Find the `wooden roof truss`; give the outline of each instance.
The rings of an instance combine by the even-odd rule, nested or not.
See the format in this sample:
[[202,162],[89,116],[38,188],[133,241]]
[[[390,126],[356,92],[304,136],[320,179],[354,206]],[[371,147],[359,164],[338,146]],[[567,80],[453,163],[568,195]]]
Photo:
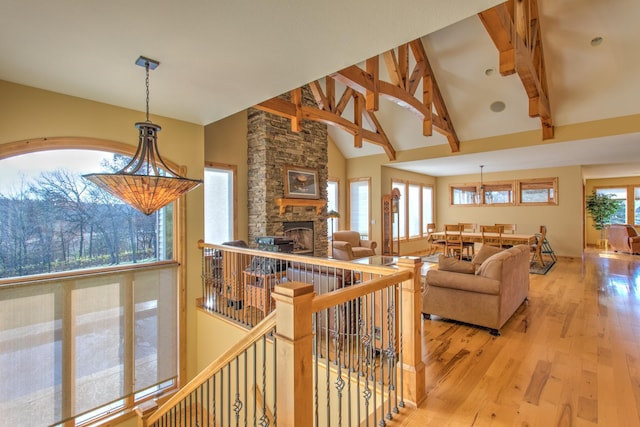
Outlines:
[[[309,84],[316,102],[315,106],[303,105],[301,87],[291,91],[290,100],[279,97],[257,104],[256,108],[286,117],[292,121],[292,131],[300,131],[302,120],[314,120],[339,127],[354,136],[354,147],[362,147],[363,140],[382,146],[390,160],[395,160],[396,153],[375,114],[379,107],[379,98],[382,96],[418,115],[423,120],[423,136],[431,136],[434,129],[446,137],[452,152],[459,152],[460,145],[449,114],[421,40],[417,39],[365,61],[365,70],[355,65],[336,72],[324,78],[324,90],[320,80]],[[499,52],[501,75],[509,75],[515,73],[519,75],[529,99],[529,115],[541,119],[543,139],[554,138],[554,129],[551,116],[537,4],[537,0],[510,0],[478,14]],[[380,56],[389,76],[389,82],[380,78]],[[346,118],[342,115],[351,101],[353,105],[353,119]],[[336,91],[336,81],[347,87],[338,98]],[[421,82],[422,97],[415,97]],[[365,120],[371,130],[362,126]]]
[[499,52],[501,75],[509,75],[515,73],[519,75],[529,99],[529,117],[539,117],[542,125],[543,139],[551,139],[554,135],[554,129],[551,115],[540,27],[537,0],[510,0],[504,3],[480,13],[479,16],[487,31],[491,37]]
[[[324,78],[324,91],[320,81],[315,81],[309,84],[317,105],[313,106],[303,105],[300,87],[291,91],[290,100],[277,97],[256,105],[256,108],[289,118],[292,122],[292,131],[299,131],[301,120],[314,120],[337,126],[353,135],[355,147],[362,147],[363,140],[382,146],[390,160],[395,160],[396,156],[395,149],[389,140],[375,114],[379,107],[379,97],[384,96],[397,104],[414,112],[423,120],[423,134],[431,137],[433,127],[447,137],[452,151],[459,152],[459,142],[421,41],[418,39],[382,54],[390,78],[389,82],[380,79],[380,61],[378,55],[365,61],[365,69],[353,65]],[[349,102],[353,102],[353,120],[342,117]],[[336,80],[347,86],[338,98],[336,93]],[[422,100],[415,97],[420,82],[422,82]],[[410,52],[416,65],[410,70]],[[365,120],[372,130],[362,127]]]

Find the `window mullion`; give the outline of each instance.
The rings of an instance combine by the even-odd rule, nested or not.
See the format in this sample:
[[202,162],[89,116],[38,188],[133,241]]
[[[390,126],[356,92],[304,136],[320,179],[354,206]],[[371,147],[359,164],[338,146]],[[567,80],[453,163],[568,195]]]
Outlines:
[[75,288],[75,281],[72,281],[55,292],[55,298],[61,300],[61,304],[55,303],[54,307],[61,307],[61,327],[62,331],[61,342],[61,359],[62,380],[61,393],[61,415],[60,419],[70,419],[63,424],[66,427],[74,426],[76,386],[76,334],[75,321],[76,311],[73,302],[73,291]]
[[135,289],[134,291],[135,282],[133,273],[129,273],[124,276],[121,286],[121,302],[123,309],[124,361],[124,386],[125,407],[133,407],[134,402],[135,382]]

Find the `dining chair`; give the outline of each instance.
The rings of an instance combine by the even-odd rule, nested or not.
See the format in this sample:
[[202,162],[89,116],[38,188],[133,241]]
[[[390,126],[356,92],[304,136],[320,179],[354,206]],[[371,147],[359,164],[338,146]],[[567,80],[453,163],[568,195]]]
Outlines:
[[500,247],[504,247],[502,237],[503,231],[503,227],[500,225],[481,225],[480,227],[482,238],[482,244],[484,245]]
[[[461,228],[461,232],[477,232],[477,223],[457,223]],[[473,257],[475,254],[475,243],[470,241],[463,241],[463,246],[468,256]]]
[[531,263],[533,263],[537,260],[541,267],[545,265],[544,261],[542,257],[542,250],[543,244],[546,238],[547,229],[545,225],[540,225],[540,232],[536,234],[537,240],[536,238],[536,243],[530,246],[532,254]]
[[459,223],[457,224],[461,226],[461,231],[466,232],[476,232],[477,228],[477,224],[473,223]]
[[[503,234],[515,234],[516,230],[516,224],[494,224],[497,226],[502,226],[503,228]],[[509,248],[513,246],[514,245],[509,244],[505,244],[503,241],[502,246],[504,248]]]
[[431,235],[436,232],[436,227],[435,223],[428,223],[427,226],[427,232],[428,240],[430,243],[430,248],[429,255],[434,255],[440,249],[444,255],[446,253],[446,243],[445,239],[436,239]]
[[464,249],[460,225],[456,224],[444,224],[445,244],[445,252],[447,256],[455,257],[462,260]]
[[502,226],[503,228],[503,233],[506,234],[515,234],[516,232],[517,227],[516,224],[497,224],[496,222],[495,226]]

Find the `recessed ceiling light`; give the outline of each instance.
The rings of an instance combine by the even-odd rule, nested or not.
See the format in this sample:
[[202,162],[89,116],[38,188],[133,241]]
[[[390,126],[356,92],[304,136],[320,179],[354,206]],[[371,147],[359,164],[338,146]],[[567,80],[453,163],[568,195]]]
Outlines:
[[491,111],[496,112],[501,112],[506,108],[506,104],[504,102],[500,101],[494,101],[490,106]]
[[486,76],[490,76],[494,74],[495,73],[495,69],[493,68],[489,68],[487,69],[486,69],[484,73]]
[[603,37],[599,36],[597,36],[590,41],[590,45],[593,47],[596,47],[602,44],[603,40]]

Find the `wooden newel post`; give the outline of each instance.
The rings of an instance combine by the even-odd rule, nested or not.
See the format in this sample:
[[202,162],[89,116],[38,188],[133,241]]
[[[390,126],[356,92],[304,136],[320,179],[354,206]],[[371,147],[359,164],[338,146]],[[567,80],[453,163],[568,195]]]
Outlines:
[[425,380],[425,366],[422,360],[421,329],[421,309],[422,303],[421,280],[421,270],[422,262],[419,257],[400,257],[396,265],[401,269],[407,269],[413,271],[413,279],[402,283],[402,341],[403,363],[402,367],[404,400],[417,407],[426,399]]
[[312,285],[294,282],[275,286],[273,296],[276,302],[276,337],[277,341],[276,360],[277,377],[276,382],[276,390],[278,425],[288,427],[313,425],[313,370],[312,347],[312,316],[311,303],[315,294]]
[[142,403],[135,408],[136,413],[138,416],[138,427],[147,427],[147,421],[148,417],[152,414],[158,409],[158,405],[154,400],[150,400]]

